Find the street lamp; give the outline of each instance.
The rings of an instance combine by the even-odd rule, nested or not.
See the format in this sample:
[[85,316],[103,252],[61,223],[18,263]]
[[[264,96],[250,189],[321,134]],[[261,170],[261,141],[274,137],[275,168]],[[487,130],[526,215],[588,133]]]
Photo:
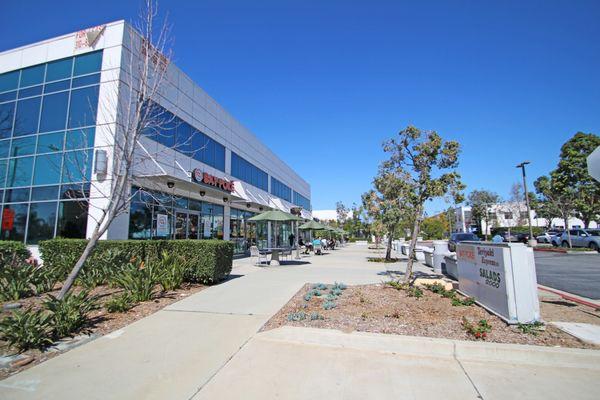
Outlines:
[[529,239],[528,244],[532,247],[537,245],[537,240],[534,238],[533,233],[531,218],[531,212],[528,194],[526,178],[525,166],[531,162],[529,161],[524,161],[516,166],[516,168],[521,168],[523,181],[524,193],[526,202],[528,222],[529,228]]

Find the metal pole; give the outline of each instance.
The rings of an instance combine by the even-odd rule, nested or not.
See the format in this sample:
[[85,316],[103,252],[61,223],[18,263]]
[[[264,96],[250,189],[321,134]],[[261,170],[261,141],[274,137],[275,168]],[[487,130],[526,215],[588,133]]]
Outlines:
[[522,172],[523,183],[525,199],[526,201],[527,213],[530,237],[529,238],[528,244],[533,247],[533,246],[537,245],[537,242],[533,235],[533,229],[531,219],[531,212],[528,194],[525,166],[531,162],[525,161],[518,165],[517,164],[517,168],[521,168]]

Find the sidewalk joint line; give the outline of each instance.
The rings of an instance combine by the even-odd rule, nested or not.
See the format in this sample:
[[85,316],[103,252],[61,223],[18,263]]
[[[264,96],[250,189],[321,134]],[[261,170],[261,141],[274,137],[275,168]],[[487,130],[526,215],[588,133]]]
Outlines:
[[453,357],[456,361],[467,378],[471,384],[476,393],[478,398],[483,400],[484,399],[481,393],[470,376],[469,375],[463,365],[460,361],[456,356],[456,343],[453,343]]

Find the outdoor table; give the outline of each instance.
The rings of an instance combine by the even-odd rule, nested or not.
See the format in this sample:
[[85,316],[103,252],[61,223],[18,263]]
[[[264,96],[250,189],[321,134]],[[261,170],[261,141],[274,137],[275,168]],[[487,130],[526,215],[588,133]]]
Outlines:
[[264,251],[271,252],[271,259],[268,265],[272,265],[279,266],[280,264],[279,256],[280,252],[285,250],[288,248],[280,247],[275,247],[271,248],[263,248],[262,250]]

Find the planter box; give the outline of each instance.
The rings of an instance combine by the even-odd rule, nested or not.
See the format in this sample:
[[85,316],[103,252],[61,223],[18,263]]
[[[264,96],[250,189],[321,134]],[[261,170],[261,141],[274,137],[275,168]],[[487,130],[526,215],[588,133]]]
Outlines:
[[425,265],[429,266],[429,267],[433,268],[434,264],[433,257],[433,250],[431,249],[424,249],[423,251],[424,255]]
[[458,267],[457,262],[456,255],[447,255],[445,256],[444,257],[444,262],[442,265],[442,272],[451,277],[454,279],[458,280]]

